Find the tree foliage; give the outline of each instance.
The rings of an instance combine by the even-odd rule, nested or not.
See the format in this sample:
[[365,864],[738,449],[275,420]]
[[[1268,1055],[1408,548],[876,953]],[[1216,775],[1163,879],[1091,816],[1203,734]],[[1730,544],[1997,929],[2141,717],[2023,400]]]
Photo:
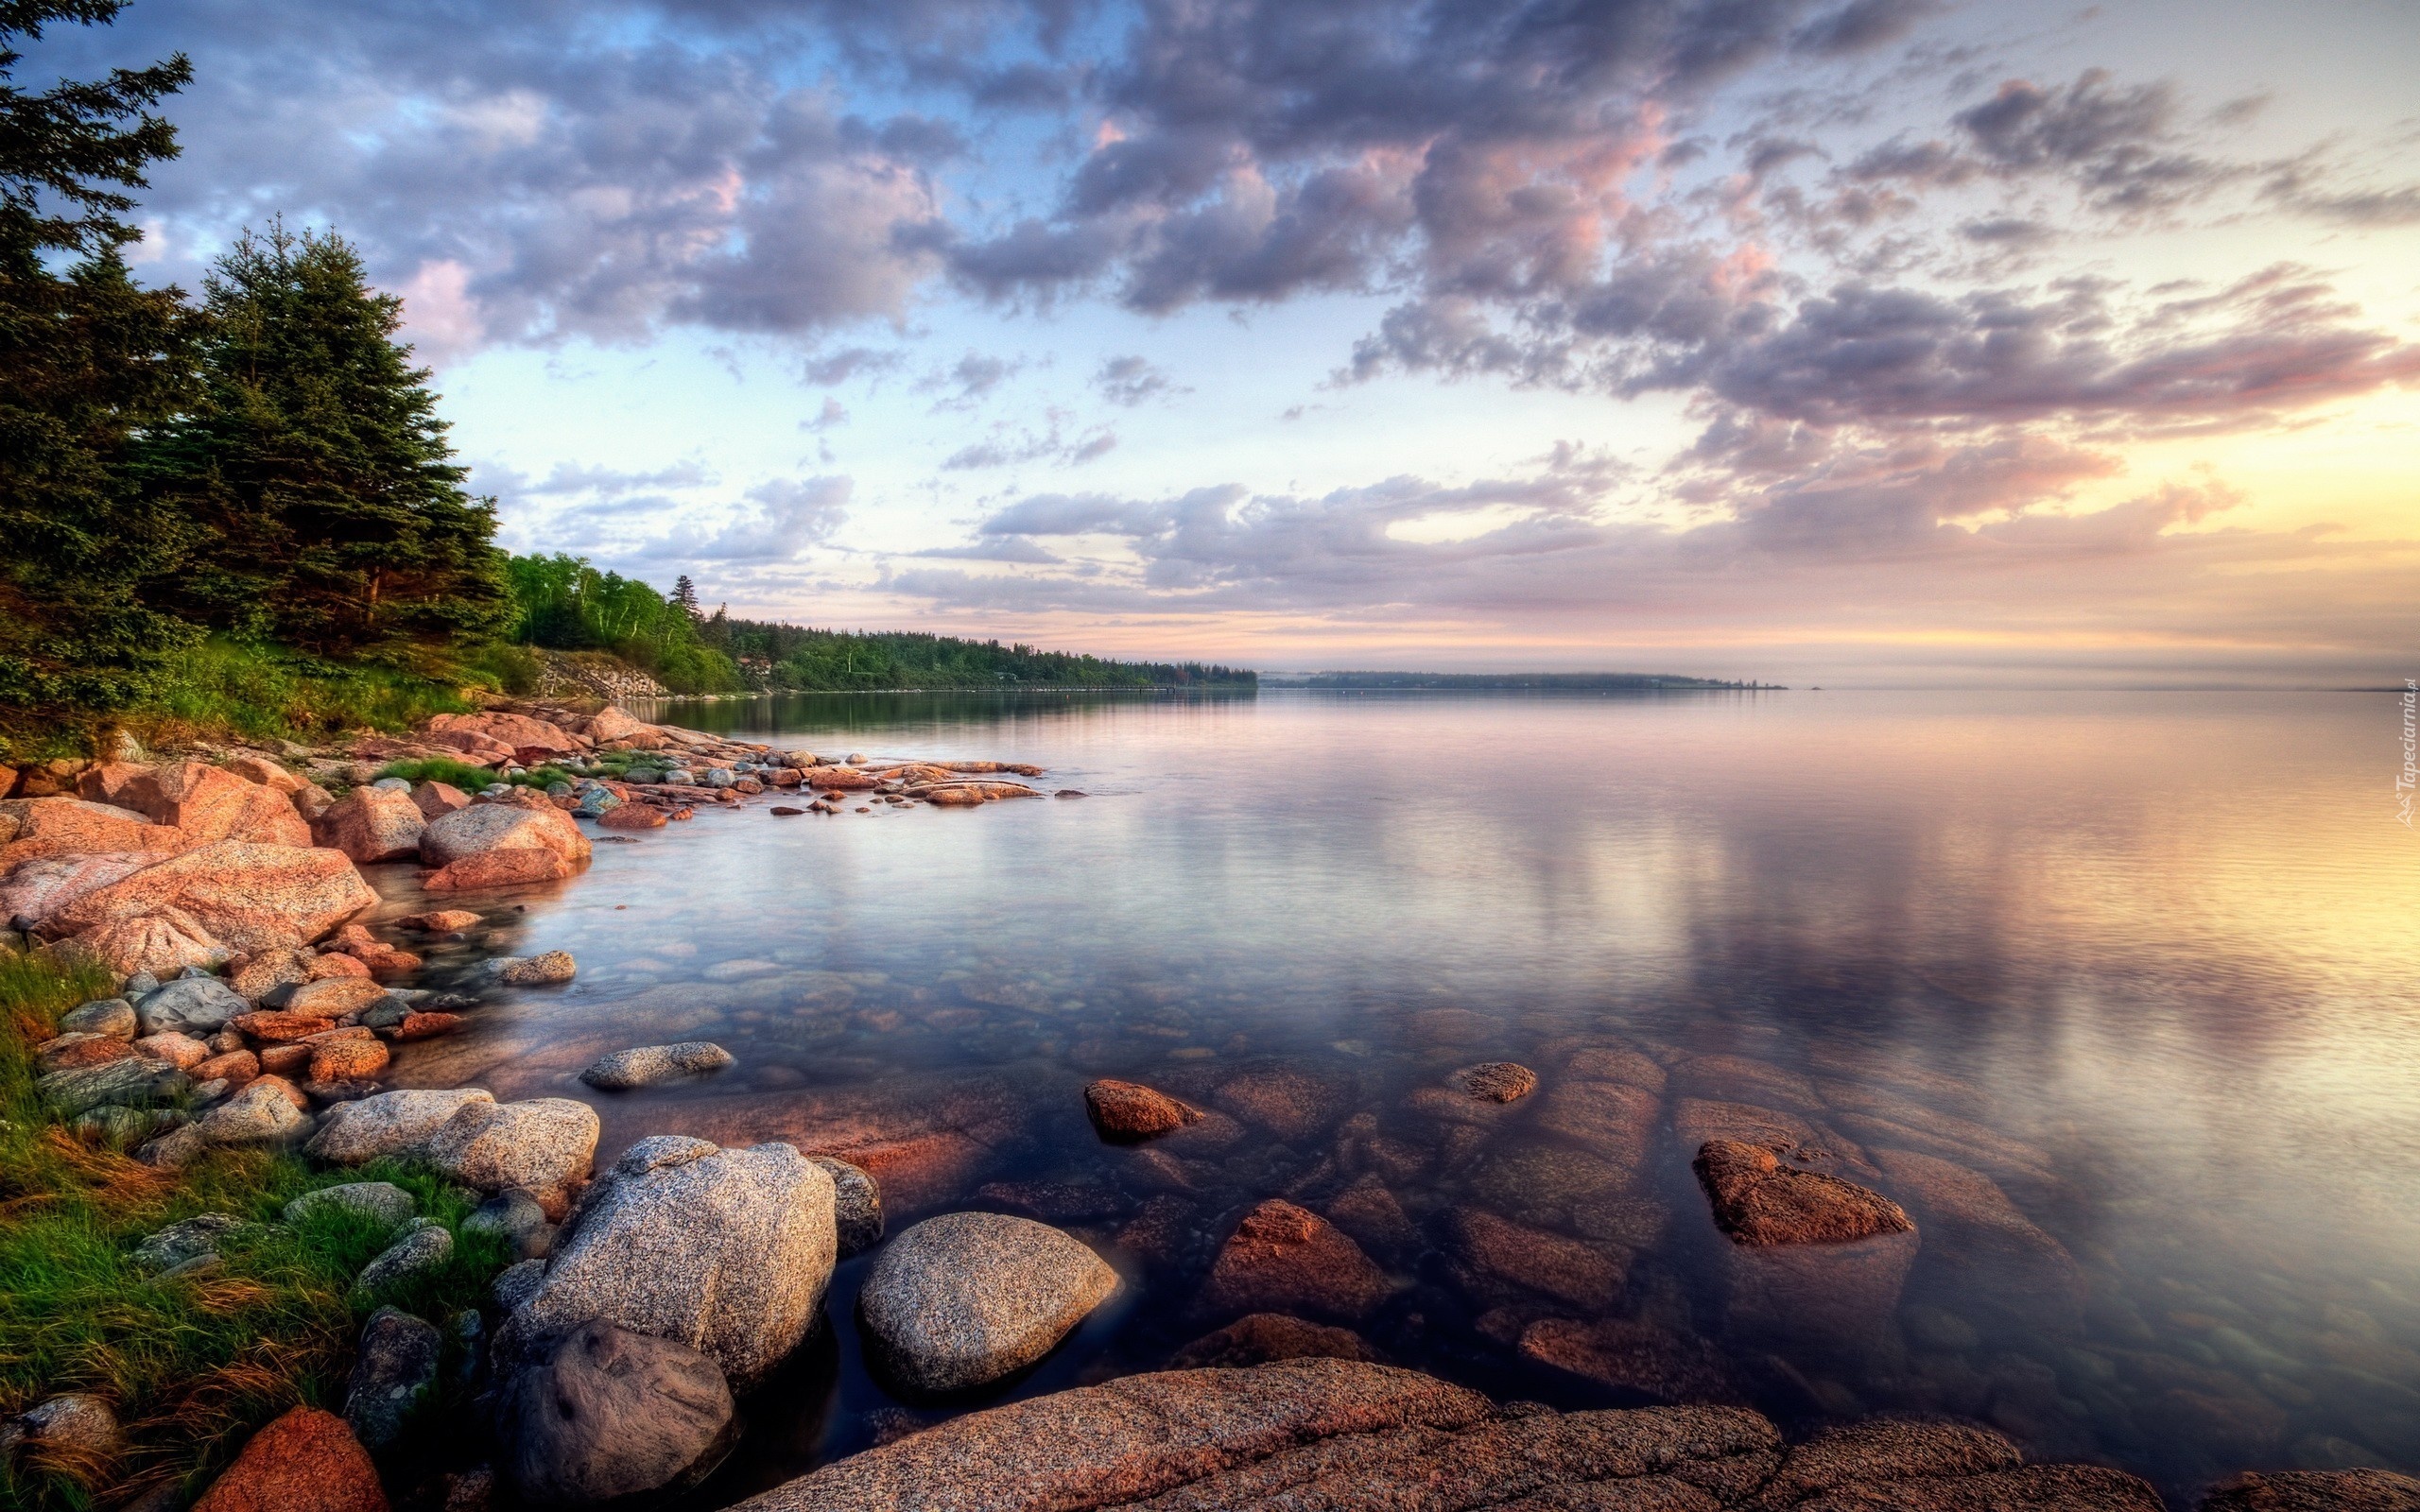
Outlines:
[[637,665],[678,693],[735,691],[743,685],[729,658],[700,642],[693,590],[687,605],[660,593],[645,582],[595,569],[585,558],[559,555],[512,557],[506,567],[512,599],[510,637],[521,644],[565,650],[606,649]]
[[145,604],[139,584],[178,560],[189,539],[178,513],[146,487],[130,457],[150,431],[167,421],[191,393],[195,323],[177,290],[141,290],[130,280],[120,249],[140,234],[120,220],[148,164],[177,155],[173,128],[149,109],[190,79],[182,54],[154,66],[29,92],[16,83],[21,43],[55,22],[108,24],[123,7],[118,0],[13,0],[0,6],[0,709],[47,719],[121,708],[142,695],[161,656],[195,640],[191,627]]
[[472,498],[461,487],[467,472],[454,462],[427,380],[397,337],[402,301],[370,287],[357,251],[334,233],[288,234],[282,224],[237,241],[205,281],[207,328],[200,400],[163,436],[153,461],[205,536],[169,589],[188,615],[214,628],[298,646],[319,655],[403,660],[499,629],[508,612],[492,501]]

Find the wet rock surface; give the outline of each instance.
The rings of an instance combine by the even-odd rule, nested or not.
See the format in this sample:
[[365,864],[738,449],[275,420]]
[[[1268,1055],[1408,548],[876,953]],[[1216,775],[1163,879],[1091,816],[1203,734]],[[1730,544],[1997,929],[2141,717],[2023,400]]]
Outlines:
[[860,1295],[859,1307],[884,1368],[909,1389],[945,1394],[994,1381],[1040,1359],[1118,1287],[1115,1273],[1083,1244],[1046,1225],[1001,1213],[958,1213],[926,1220],[895,1236],[878,1257]]
[[1195,1307],[1204,1317],[1243,1313],[1280,1312],[1347,1321],[1368,1317],[1392,1290],[1386,1277],[1353,1240],[1317,1214],[1282,1199],[1270,1199],[1247,1213],[1221,1247]]
[[504,1477],[526,1507],[586,1508],[680,1487],[713,1469],[735,1428],[733,1397],[714,1360],[677,1342],[591,1320],[570,1330],[536,1362],[518,1371],[502,1389],[497,1429]]
[[1103,1078],[1088,1084],[1083,1091],[1088,1117],[1104,1138],[1130,1141],[1145,1139],[1176,1129],[1197,1121],[1201,1113],[1183,1103],[1145,1085]]

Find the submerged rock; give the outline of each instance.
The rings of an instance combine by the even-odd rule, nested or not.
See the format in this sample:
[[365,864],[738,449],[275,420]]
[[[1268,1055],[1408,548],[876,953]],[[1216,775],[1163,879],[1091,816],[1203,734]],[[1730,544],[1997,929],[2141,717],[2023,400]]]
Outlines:
[[1722,1250],[1728,1322],[1735,1330],[1814,1340],[1844,1349],[1866,1349],[1883,1336],[1917,1252],[1920,1237],[1902,1209],[1878,1194],[1837,1177],[1783,1164],[1772,1148],[1718,1140],[1703,1146],[1695,1164],[1719,1228],[1733,1241]]
[[1249,1212],[1221,1248],[1196,1305],[1204,1316],[1262,1312],[1303,1313],[1357,1322],[1374,1312],[1392,1289],[1383,1274],[1356,1243],[1316,1214],[1285,1200],[1271,1198]]
[[2215,1487],[2200,1504],[2201,1512],[2420,1512],[2420,1480],[2380,1469],[2360,1469],[2245,1472]]
[[1083,1090],[1088,1116],[1103,1138],[1129,1141],[1150,1138],[1199,1121],[1201,1112],[1150,1087],[1106,1078],[1092,1082]]
[[583,1507],[668,1491],[700,1479],[718,1461],[732,1437],[735,1406],[727,1382],[712,1359],[675,1341],[627,1331],[596,1318],[571,1330],[538,1361],[516,1373],[502,1390],[497,1432],[503,1450],[499,1467],[526,1507]]
[[1537,1085],[1536,1074],[1526,1067],[1512,1062],[1487,1062],[1469,1067],[1456,1073],[1452,1079],[1455,1086],[1472,1097],[1494,1103],[1510,1103],[1529,1094]]
[[1117,1275],[1090,1249],[1056,1228],[1028,1220],[996,1213],[963,1212],[925,1220],[899,1235],[876,1261],[859,1298],[866,1328],[890,1373],[914,1390],[936,1393],[962,1390],[1006,1376],[1042,1358],[1118,1286]]
[[1168,1363],[1171,1369],[1224,1368],[1242,1367],[1297,1359],[1322,1358],[1374,1362],[1382,1358],[1360,1335],[1346,1329],[1323,1326],[1278,1313],[1251,1314],[1180,1349]]
[[605,1056],[580,1073],[580,1080],[600,1090],[616,1091],[645,1087],[688,1075],[707,1074],[731,1066],[735,1058],[721,1046],[706,1041],[686,1041],[670,1044],[632,1048]]

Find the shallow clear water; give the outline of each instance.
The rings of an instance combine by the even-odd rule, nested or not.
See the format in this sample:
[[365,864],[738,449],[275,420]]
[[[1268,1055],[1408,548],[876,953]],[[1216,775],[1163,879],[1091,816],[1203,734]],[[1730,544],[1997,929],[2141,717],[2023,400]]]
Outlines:
[[[2394,820],[2394,702],[2367,695],[1822,693],[1586,698],[1269,694],[1254,697],[834,697],[666,707],[656,716],[822,751],[1031,761],[1087,798],[775,819],[762,800],[612,846],[574,884],[481,898],[496,948],[575,952],[577,985],[495,996],[465,1036],[405,1048],[400,1082],[588,1098],[606,1120],[599,1161],[654,1131],[853,1149],[882,1167],[893,1228],[965,1205],[1047,1214],[1112,1257],[1130,1285],[1046,1363],[969,1403],[902,1402],[864,1367],[850,1308],[869,1256],[841,1266],[823,1336],[748,1407],[749,1441],[695,1503],[710,1506],[951,1410],[1150,1367],[1219,1321],[1193,1311],[1210,1254],[1253,1202],[1284,1194],[1360,1234],[1396,1289],[1358,1330],[1383,1354],[1510,1396],[1580,1406],[1711,1395],[1753,1402],[1797,1430],[1838,1415],[1919,1410],[1991,1421],[2038,1455],[2102,1459],[2178,1494],[2236,1468],[2364,1462],[2420,1471],[2420,987],[2410,959],[2420,841]],[[1706,1129],[1758,1115],[1910,1207],[1923,1245],[1895,1297],[1851,1277],[1752,1274],[1714,1231],[1686,1163]],[[1082,1117],[1081,1085],[1104,1074],[1151,1083],[1232,1115],[1142,1150],[1102,1144]],[[573,1077],[604,1050],[712,1037],[740,1062],[711,1081],[606,1097]],[[1437,1091],[1456,1067],[1502,1058],[1535,1068],[1541,1091],[1491,1115]],[[379,880],[394,913],[422,905],[402,868]]]

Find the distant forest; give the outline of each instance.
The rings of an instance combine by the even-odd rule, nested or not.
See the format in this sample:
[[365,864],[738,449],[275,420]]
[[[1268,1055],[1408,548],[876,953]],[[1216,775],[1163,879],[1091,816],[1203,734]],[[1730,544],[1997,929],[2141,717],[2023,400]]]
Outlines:
[[1631,691],[1753,689],[1769,685],[1668,675],[1612,673],[1459,674],[1403,672],[1333,672],[1314,675],[1287,684],[1316,689],[1381,691],[1475,690],[1554,691]]
[[899,632],[848,632],[735,618],[722,609],[704,612],[690,579],[681,576],[668,595],[639,580],[597,570],[582,559],[562,555],[512,558],[507,571],[514,603],[512,639],[525,645],[610,651],[648,672],[676,693],[979,689],[1008,687],[1253,687],[1256,674],[1216,664],[1126,662],[1011,644]]

